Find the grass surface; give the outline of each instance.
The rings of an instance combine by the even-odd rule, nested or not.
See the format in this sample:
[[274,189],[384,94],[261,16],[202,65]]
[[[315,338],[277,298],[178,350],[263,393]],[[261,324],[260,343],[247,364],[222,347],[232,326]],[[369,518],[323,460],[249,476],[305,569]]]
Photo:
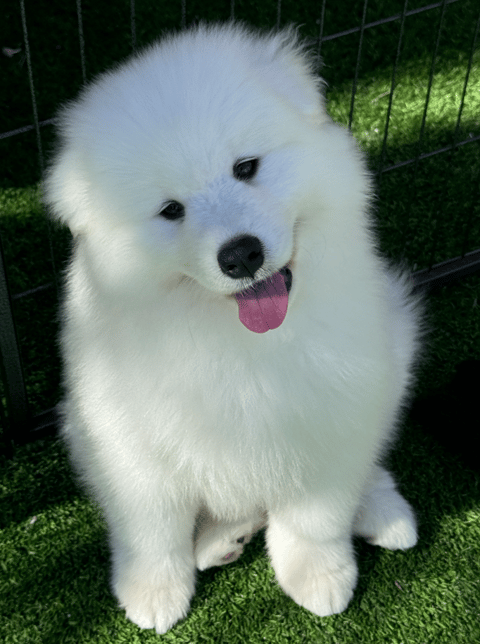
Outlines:
[[[62,444],[51,438],[17,449],[13,460],[2,460],[0,491],[0,642],[26,644],[171,642],[176,644],[208,642],[226,643],[387,644],[474,644],[480,640],[480,477],[435,440],[435,426],[424,427],[408,420],[390,462],[405,494],[419,514],[420,542],[414,550],[396,554],[355,541],[361,575],[351,606],[341,615],[320,619],[295,605],[276,585],[260,533],[237,563],[200,574],[190,616],[162,638],[129,624],[117,607],[108,587],[109,556],[103,523],[95,507],[76,489]],[[393,97],[390,92],[399,21],[365,31],[351,126],[373,169],[404,161],[417,153],[427,153],[457,140],[480,134],[480,91],[479,52],[475,53],[462,119],[455,128],[478,10],[477,1],[462,0],[447,7],[435,63],[430,104],[422,131],[423,106],[428,87],[440,10],[407,17]],[[386,254],[420,268],[480,246],[479,174],[480,153],[477,143],[419,162],[415,178],[413,165],[382,175],[376,208],[381,245]],[[13,294],[50,282],[68,254],[69,234],[62,229],[48,227],[40,201],[40,163],[34,132],[1,141],[0,227]],[[82,82],[75,3],[40,0],[26,9],[39,119],[50,118],[60,102],[74,96]],[[459,360],[480,357],[480,278],[473,277],[431,295],[427,308],[431,333],[428,353],[420,371],[417,394],[426,394],[450,379]],[[56,343],[56,289],[54,285],[32,296],[16,299],[14,305],[32,411],[39,412],[54,405],[59,397],[59,365]],[[82,0],[87,79],[130,52],[130,2],[119,0],[112,4]],[[18,7],[14,2],[2,9],[1,46],[23,49],[18,55],[2,59],[0,106],[3,130],[24,126],[33,120]],[[322,44],[329,110],[336,120],[347,125],[351,108],[351,90],[359,41],[358,33]],[[179,26],[181,4],[136,2],[136,43],[149,43],[161,30]],[[319,29],[319,3],[282,0],[280,23],[299,22],[304,35],[315,38]],[[357,26],[364,6],[356,0],[344,0],[342,4],[326,3],[324,36]],[[235,15],[255,24],[272,27],[277,21],[277,3],[245,1],[236,3]],[[186,20],[226,18],[230,15],[229,2],[187,2]],[[401,12],[403,2],[383,0],[367,7],[367,22]],[[52,129],[42,128],[42,149],[45,161],[52,146]],[[386,148],[382,154],[387,110],[391,99],[392,114]],[[461,446],[464,421],[460,409],[458,425],[452,428]],[[425,4],[416,0],[408,8]]]

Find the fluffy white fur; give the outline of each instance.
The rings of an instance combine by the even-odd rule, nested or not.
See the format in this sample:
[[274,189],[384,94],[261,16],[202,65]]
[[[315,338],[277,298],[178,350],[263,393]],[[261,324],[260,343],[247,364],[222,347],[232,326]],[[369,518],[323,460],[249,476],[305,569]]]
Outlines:
[[[416,543],[415,518],[379,460],[392,437],[409,385],[418,342],[418,318],[406,278],[388,270],[376,252],[369,225],[370,179],[350,133],[332,123],[325,110],[320,84],[292,30],[263,36],[235,25],[198,28],[169,37],[94,82],[59,115],[62,144],[46,180],[46,198],[58,218],[70,226],[76,242],[67,280],[62,341],[65,364],[64,434],[75,463],[103,509],[109,527],[113,564],[112,587],[128,617],[141,627],[164,632],[186,615],[194,589],[195,570],[236,560],[253,533],[266,523],[268,552],[280,586],[299,604],[321,616],[343,611],[352,597],[358,573],[352,549],[352,533],[388,548],[409,548]],[[216,255],[224,243],[246,233],[260,239],[266,259],[254,278],[259,281],[289,263],[294,277],[286,319],[279,328],[260,335],[241,325],[234,293],[250,286],[252,279],[235,280],[221,272]],[[232,170],[237,159],[260,158],[258,173],[250,183],[235,179]],[[169,199],[185,205],[185,217],[172,222],[157,214]]]

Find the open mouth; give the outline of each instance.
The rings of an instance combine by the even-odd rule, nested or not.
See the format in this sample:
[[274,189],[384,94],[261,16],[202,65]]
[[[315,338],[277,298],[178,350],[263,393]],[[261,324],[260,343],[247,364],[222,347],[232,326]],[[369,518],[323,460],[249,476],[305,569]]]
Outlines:
[[249,288],[235,295],[239,308],[239,319],[245,327],[254,332],[261,333],[278,328],[284,320],[287,312],[289,293],[291,289],[293,279],[291,270],[287,264],[279,271],[265,279],[255,283]]

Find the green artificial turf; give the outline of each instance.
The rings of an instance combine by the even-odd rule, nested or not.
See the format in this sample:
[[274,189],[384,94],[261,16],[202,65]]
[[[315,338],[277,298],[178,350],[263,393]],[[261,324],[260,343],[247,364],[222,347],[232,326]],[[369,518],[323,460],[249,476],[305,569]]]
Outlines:
[[[104,526],[95,506],[76,488],[63,446],[53,437],[16,449],[13,459],[1,458],[0,509],[0,642],[34,644],[84,643],[107,644],[146,642],[252,644],[260,643],[353,644],[474,644],[480,640],[480,476],[436,440],[435,425],[421,426],[408,418],[390,462],[405,495],[418,511],[420,540],[417,547],[407,552],[390,552],[355,541],[361,575],[352,603],[344,614],[320,619],[295,605],[278,587],[266,556],[262,533],[254,539],[239,562],[200,574],[189,617],[161,638],[128,622],[108,590],[109,556]],[[391,106],[391,118],[386,149],[382,150],[399,26],[398,21],[365,32],[351,127],[374,170],[452,144],[478,10],[477,0],[462,0],[447,6],[436,60],[431,99],[420,144],[419,139],[440,10],[407,17]],[[480,247],[480,152],[478,142],[429,158],[414,164],[381,175],[375,209],[382,251],[418,269]],[[69,255],[69,233],[46,221],[40,199],[40,168],[35,133],[0,140],[0,230],[13,294],[50,283]],[[60,102],[74,96],[82,82],[75,4],[56,0],[37,0],[26,7],[39,119],[51,118]],[[424,395],[450,380],[458,361],[480,357],[480,277],[474,276],[430,294],[427,307],[430,332],[427,353],[420,369],[416,395]],[[57,334],[57,289],[54,283],[34,296],[15,299],[14,308],[32,412],[37,413],[55,405],[60,397]],[[128,54],[131,49],[129,1],[105,2],[82,1],[87,78]],[[0,69],[2,130],[18,128],[33,121],[18,5],[9,2],[2,10],[0,43],[23,51],[11,58],[3,57]],[[329,110],[334,118],[347,126],[359,36],[355,34],[321,44]],[[179,26],[182,17],[181,2],[136,2],[136,44],[149,43],[162,30]],[[480,56],[477,48],[456,140],[480,135]],[[305,36],[317,37],[321,2],[282,0],[280,23],[296,22]],[[324,36],[357,26],[362,16],[363,2],[345,0],[325,6]],[[244,0],[235,4],[235,15],[254,24],[272,27],[278,18],[277,2]],[[186,20],[229,18],[230,2],[186,2]],[[368,5],[367,22],[401,12],[403,1],[385,0]],[[53,141],[51,127],[42,128],[43,163],[49,157]],[[459,423],[451,429],[461,447],[465,420],[459,410]],[[427,3],[410,0],[409,9]],[[478,416],[468,422],[478,431]]]

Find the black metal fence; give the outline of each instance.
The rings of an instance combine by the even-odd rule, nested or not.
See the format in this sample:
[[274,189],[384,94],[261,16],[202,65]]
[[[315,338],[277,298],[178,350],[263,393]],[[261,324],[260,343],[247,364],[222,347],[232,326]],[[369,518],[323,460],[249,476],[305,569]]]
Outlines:
[[[338,42],[340,48],[347,38],[355,37],[356,61],[351,74],[351,88],[346,126],[355,128],[355,111],[358,92],[361,87],[360,70],[366,36],[372,31],[390,25],[395,25],[396,41],[392,41],[392,58],[390,88],[384,93],[389,102],[384,115],[382,140],[375,156],[375,170],[379,180],[408,166],[412,168],[413,184],[421,163],[438,155],[451,155],[464,146],[480,145],[480,127],[464,136],[462,117],[470,101],[478,100],[468,92],[473,79],[480,74],[477,52],[479,39],[480,5],[473,13],[473,19],[469,33],[459,34],[465,40],[467,53],[461,68],[462,80],[457,112],[443,126],[447,131],[446,143],[431,149],[425,143],[426,123],[438,56],[444,34],[453,28],[448,19],[448,8],[452,5],[472,4],[466,0],[445,0],[428,4],[418,1],[411,9],[407,0],[398,0],[398,12],[371,20],[373,9],[368,6],[368,0],[359,0],[356,4],[362,17],[359,24],[330,32],[326,18],[330,1],[324,0],[316,9],[315,21],[315,45],[320,56],[328,43]],[[22,442],[51,431],[55,425],[55,407],[31,413],[22,365],[22,344],[26,339],[17,334],[13,302],[33,298],[42,298],[47,290],[55,291],[56,269],[51,281],[11,293],[6,278],[12,268],[6,263],[0,242],[0,341],[2,389],[1,423],[5,446],[11,441]],[[417,140],[409,157],[391,161],[388,154],[392,107],[408,20],[421,15],[431,16],[431,28],[434,33],[430,54],[427,88],[423,102],[415,105],[419,123]],[[44,162],[43,142],[44,134],[53,123],[53,119],[40,120],[37,105],[37,87],[35,81],[35,59],[41,54],[29,34],[30,9],[26,8],[23,0],[10,11],[17,11],[21,21],[23,70],[29,88],[31,121],[0,133],[0,146],[13,141],[20,142],[34,133],[39,172],[43,171]],[[477,217],[479,198],[478,186],[467,210],[457,213],[465,229],[465,240],[458,255],[450,257],[446,248],[441,262],[430,262],[413,276],[418,286],[437,285],[468,275],[480,269],[480,250],[469,232]],[[76,13],[80,76],[85,81],[89,43],[83,32],[83,13],[81,0],[76,0],[76,4],[70,9]],[[134,0],[122,2],[122,11],[129,5],[129,22],[131,46],[134,50],[137,43],[137,14]],[[276,21],[278,25],[289,22],[288,7],[279,0],[276,5]],[[178,7],[180,26],[188,22],[188,4],[183,0]],[[3,55],[10,58],[20,51],[4,46]],[[231,17],[237,13],[233,1],[228,7]],[[426,198],[419,186],[416,190],[416,199]],[[340,4],[334,2],[338,16],[343,12]],[[45,254],[51,256],[51,244],[46,243]],[[105,12],[111,11],[113,3],[106,3]],[[35,20],[42,20],[43,14],[35,14]],[[405,186],[405,191],[410,191],[412,186]],[[52,266],[56,260],[52,255]]]

